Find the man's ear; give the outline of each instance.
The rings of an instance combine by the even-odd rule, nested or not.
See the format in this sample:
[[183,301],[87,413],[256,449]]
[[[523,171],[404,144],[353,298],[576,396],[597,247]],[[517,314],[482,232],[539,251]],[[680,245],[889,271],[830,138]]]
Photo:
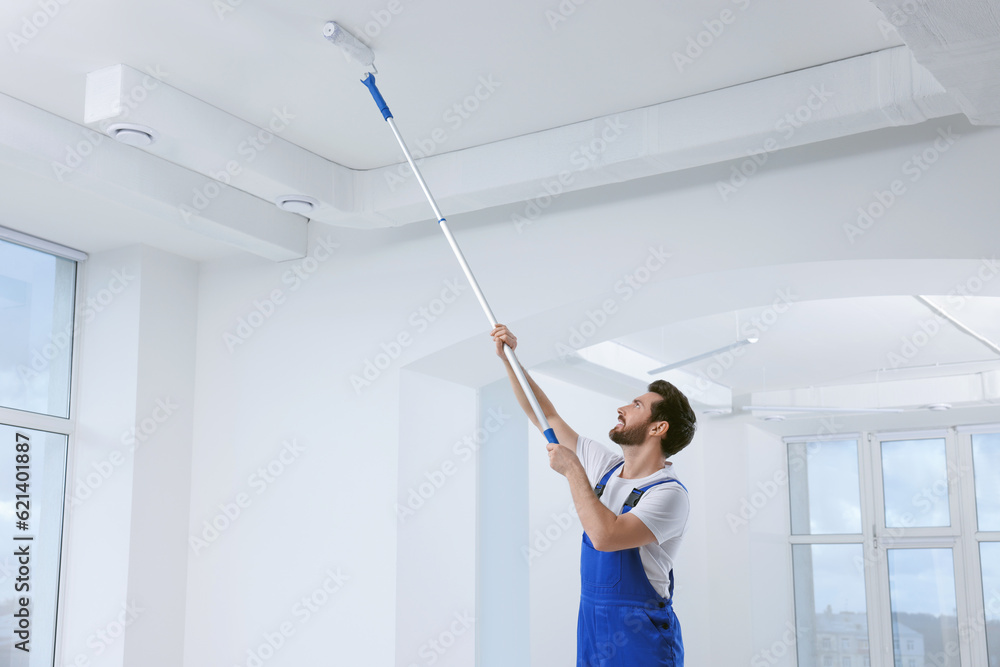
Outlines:
[[669,428],[668,422],[664,421],[659,421],[653,428],[652,433],[662,438],[665,435]]

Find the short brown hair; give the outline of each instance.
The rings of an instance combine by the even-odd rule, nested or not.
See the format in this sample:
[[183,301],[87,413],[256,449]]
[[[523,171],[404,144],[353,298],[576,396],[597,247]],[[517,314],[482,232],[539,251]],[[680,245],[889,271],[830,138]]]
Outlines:
[[657,380],[648,385],[648,391],[661,395],[661,399],[651,406],[651,421],[666,421],[668,425],[668,431],[661,441],[661,448],[665,458],[669,458],[683,449],[691,442],[696,430],[696,416],[686,396],[672,384],[663,380]]

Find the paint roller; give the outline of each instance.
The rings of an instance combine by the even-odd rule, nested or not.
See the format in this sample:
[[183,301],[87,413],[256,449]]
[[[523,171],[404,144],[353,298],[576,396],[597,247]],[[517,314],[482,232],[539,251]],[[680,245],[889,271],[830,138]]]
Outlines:
[[371,49],[335,22],[331,21],[324,24],[323,34],[328,40],[342,50],[346,57],[360,65],[367,70],[377,73],[374,64],[374,54]]
[[[338,24],[331,21],[324,24],[323,35],[343,52],[347,58],[357,63],[367,71],[366,77],[361,81],[368,89],[378,108],[394,135],[428,202],[447,240],[491,325],[495,327],[498,323],[458,245],[448,227],[447,223],[411,155],[394,121],[393,116],[375,82],[374,52],[366,45]],[[542,430],[548,442],[558,444],[557,439],[542,410],[512,349],[504,343],[503,350]]]

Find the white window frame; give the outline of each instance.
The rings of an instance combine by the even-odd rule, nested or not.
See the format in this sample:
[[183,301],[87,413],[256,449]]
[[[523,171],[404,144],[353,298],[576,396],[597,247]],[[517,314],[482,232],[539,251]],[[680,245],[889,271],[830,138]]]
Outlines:
[[[864,512],[865,502],[866,476],[867,472],[864,464],[863,447],[864,433],[857,432],[826,434],[815,436],[792,436],[783,438],[783,455],[785,468],[788,472],[788,445],[796,443],[831,442],[852,440],[856,442],[856,453],[858,460],[860,502],[862,509],[862,531],[865,531],[866,519]],[[791,550],[796,545],[862,544],[862,553],[868,553],[864,533],[818,534],[791,534],[791,511],[789,494],[785,493],[787,509],[789,540]],[[866,569],[865,573],[866,599],[866,606],[868,629],[869,653],[871,650],[871,640],[873,631],[867,584],[870,578]],[[794,573],[790,571],[791,583],[790,587],[793,597],[792,603],[794,609]],[[831,640],[834,651],[840,650],[835,640]],[[798,665],[798,654],[797,649],[794,654],[795,664]],[[823,651],[821,641],[816,648]],[[794,562],[794,556],[790,555],[789,562]]]
[[[1000,542],[1000,531],[978,531],[974,483],[961,478],[962,474],[973,474],[972,434],[1000,433],[1000,424],[979,424],[932,429],[900,431],[870,431],[818,436],[791,436],[783,438],[786,470],[788,444],[855,439],[858,445],[862,533],[837,535],[792,535],[790,522],[787,527],[790,545],[835,544],[862,544],[865,556],[864,569],[868,626],[868,650],[871,661],[877,664],[894,664],[887,548],[951,548],[953,556],[960,660],[963,667],[987,664],[987,648],[980,549],[981,542]],[[950,521],[949,527],[886,529],[881,469],[881,444],[889,440],[945,439]],[[969,633],[968,628],[980,629]]]
[[14,427],[48,432],[67,436],[66,465],[64,471],[64,494],[63,499],[60,553],[58,570],[55,628],[53,659],[55,664],[62,664],[62,629],[64,621],[65,588],[63,579],[67,564],[70,514],[67,510],[72,494],[72,485],[69,475],[74,468],[75,441],[80,359],[80,316],[84,304],[87,254],[0,226],[0,239],[75,261],[76,265],[73,323],[73,330],[69,406],[68,417],[64,418],[0,406],[0,422]]

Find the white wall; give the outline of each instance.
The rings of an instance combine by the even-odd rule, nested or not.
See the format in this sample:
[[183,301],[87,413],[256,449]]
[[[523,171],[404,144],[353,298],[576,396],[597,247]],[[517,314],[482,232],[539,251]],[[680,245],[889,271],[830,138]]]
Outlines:
[[752,651],[750,665],[782,667],[795,665],[795,625],[791,565],[791,550],[788,540],[790,522],[788,485],[787,448],[781,438],[748,423],[745,429],[745,440],[748,457],[746,499],[726,517],[730,530],[745,530],[748,536],[751,567],[750,593],[752,601],[752,639],[748,648]]
[[[59,663],[69,664],[82,660],[97,666],[121,666],[125,642],[120,637],[109,643],[97,637],[125,606],[127,601],[133,463],[120,442],[120,435],[136,422],[140,273],[141,263],[139,249],[131,248],[92,256],[82,273],[86,298],[99,298],[102,290],[108,290],[100,308],[81,330],[76,436],[71,439],[71,451],[67,473],[68,530],[65,536],[67,557],[63,574],[64,593]],[[115,270],[135,280],[114,282]]]
[[143,247],[138,356],[134,455],[128,599],[145,608],[131,610],[132,628],[126,636],[124,663],[168,667],[183,660],[185,589],[187,578],[187,560],[185,540],[189,511],[192,431],[193,426],[198,267],[196,263],[156,250]]
[[529,448],[526,417],[519,407],[505,377],[482,388],[480,392],[480,422],[489,440],[481,449],[478,480],[479,522],[476,559],[478,566],[477,607],[480,621],[478,629],[478,660],[475,664],[481,667],[505,667],[512,664],[528,664],[530,659],[530,600],[528,564],[523,558],[520,546],[527,530],[529,505],[528,468]]
[[[407,361],[454,341],[463,329],[455,323],[475,307],[466,291],[430,324],[418,311],[419,307],[438,309],[436,299],[453,299],[445,282],[457,274],[434,248],[438,239],[380,233],[336,232],[314,227],[309,259],[275,265],[248,259],[214,262],[203,267],[198,358],[198,396],[190,529],[195,535],[244,493],[244,506],[235,520],[202,550],[189,550],[186,665],[249,664],[266,656],[268,665],[308,663],[333,659],[339,664],[422,664],[419,646],[450,626],[452,615],[470,607],[472,560],[452,560],[451,547],[471,544],[466,521],[445,511],[453,495],[462,495],[475,470],[464,467],[398,535],[397,497],[447,456],[448,447],[474,424],[474,403],[462,398],[473,391],[441,384],[402,383],[400,370]],[[406,578],[402,592],[430,596],[426,609],[410,597],[405,606],[420,622],[397,630],[397,560],[412,558],[414,541],[421,541],[418,558],[437,558],[438,565],[422,584]],[[282,443],[294,440],[302,451],[267,482],[254,471],[281,457]],[[364,379],[366,360],[381,367],[369,369],[367,384],[352,385],[351,375]],[[246,337],[227,345],[226,332]],[[301,598],[322,600],[310,611]],[[463,644],[449,659],[456,660],[470,647]],[[431,533],[413,534],[419,525],[430,525]],[[453,579],[436,579],[450,569],[456,570]],[[405,470],[397,474],[401,451]],[[240,332],[241,319],[252,328]],[[330,243],[342,244],[328,255]]]
[[190,483],[198,264],[151,248],[133,247],[92,256],[82,268],[86,305],[78,321],[82,323],[76,431],[68,475],[68,523],[60,663],[78,665],[176,665],[182,660],[187,559],[185,545]]
[[477,503],[477,468],[480,448],[490,444],[490,438],[477,438],[477,401],[476,390],[404,370],[401,374],[400,394],[399,471],[396,489],[397,523],[395,608],[386,611],[395,621],[395,666],[408,667],[431,661],[443,667],[475,664],[478,622],[476,589]]

